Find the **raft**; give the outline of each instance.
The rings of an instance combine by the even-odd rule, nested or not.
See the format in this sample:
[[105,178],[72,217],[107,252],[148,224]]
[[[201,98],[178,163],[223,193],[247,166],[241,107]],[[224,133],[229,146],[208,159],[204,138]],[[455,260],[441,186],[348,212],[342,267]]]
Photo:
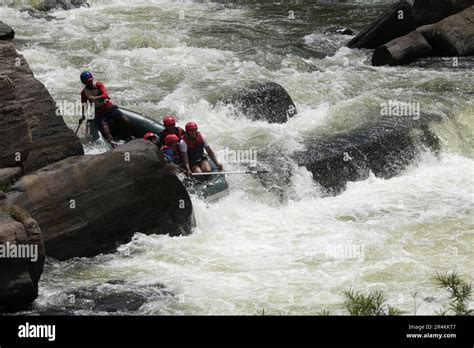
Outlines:
[[[213,175],[196,178],[188,178],[182,173],[175,173],[183,183],[189,193],[198,197],[208,202],[215,202],[229,193],[229,186],[227,181],[225,175]],[[138,113],[134,111],[119,107],[123,114],[128,117],[132,125],[131,130],[132,135],[136,138],[142,138],[148,132],[152,132],[158,135],[165,128],[162,124],[151,118],[143,114]],[[99,130],[98,126],[94,120],[88,120],[86,133],[89,141],[102,143],[111,151],[112,147]],[[112,122],[109,124],[111,132],[114,136],[115,140],[120,141],[125,141],[127,137],[127,132],[124,126]],[[208,159],[214,172],[219,172],[216,164],[209,158]]]

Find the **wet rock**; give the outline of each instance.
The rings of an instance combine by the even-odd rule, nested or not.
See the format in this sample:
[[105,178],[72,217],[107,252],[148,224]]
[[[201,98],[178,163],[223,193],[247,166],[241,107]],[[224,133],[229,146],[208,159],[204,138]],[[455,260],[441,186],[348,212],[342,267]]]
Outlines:
[[1,21],[0,22],[0,40],[10,40],[14,39],[14,37],[15,33],[13,29],[6,24]]
[[[8,128],[15,130],[21,139],[10,146],[18,152],[26,152],[21,157],[25,172],[31,172],[42,167],[68,157],[83,154],[83,148],[78,138],[72,130],[67,127],[62,117],[57,114],[55,102],[43,84],[36,79],[23,57],[16,52],[11,43],[4,41],[0,41],[0,75],[6,76],[13,89],[8,91],[8,97],[0,96],[0,108],[4,107],[1,100],[7,98],[9,116],[8,120],[0,120],[0,132],[7,134],[10,130]],[[26,139],[28,132],[31,132],[32,143],[28,145]],[[11,163],[11,156],[8,164],[2,163],[0,167],[17,165],[19,163]],[[0,154],[4,151],[4,138],[0,137],[2,146]],[[26,159],[24,158],[30,146],[31,150]],[[0,83],[6,85],[5,78]],[[20,108],[22,109],[24,116],[22,116]],[[19,143],[23,146],[18,149]],[[27,126],[24,119],[26,117]]]
[[328,28],[325,32],[325,34],[329,34],[346,35],[354,35],[353,29],[352,31],[351,29],[344,27],[330,27],[332,28]]
[[37,222],[24,210],[16,206],[8,204],[5,200],[0,200],[0,311],[9,311],[21,308],[28,305],[36,299],[38,295],[38,282],[43,271],[45,256],[42,234]]
[[87,0],[44,0],[36,2],[34,8],[40,11],[50,11],[55,9],[70,10],[75,8],[84,7],[89,7]]
[[305,151],[299,151],[294,154],[295,159],[300,166],[304,166],[313,174],[313,178],[327,194],[338,194],[344,190],[348,181],[356,181],[368,179],[370,171],[380,178],[390,178],[397,175],[417,158],[421,148],[425,146],[436,152],[440,149],[440,141],[432,132],[429,127],[429,123],[439,119],[424,115],[420,120],[411,120],[405,117],[388,117],[381,119],[375,123],[353,131],[348,134],[335,135],[326,139],[305,139],[306,147]]
[[32,138],[28,121],[24,113],[21,105],[16,98],[15,91],[15,85],[6,75],[0,75],[0,113],[3,117],[0,117],[0,168],[5,167],[12,167],[20,165],[26,160],[32,148]]
[[445,18],[462,11],[469,7],[474,5],[474,0],[415,0],[413,7],[415,15],[415,19],[417,26],[435,23]]
[[285,123],[289,118],[294,116],[297,112],[296,107],[289,95],[281,85],[273,82],[259,83],[251,85],[232,96],[222,101],[227,104],[232,104],[247,117],[256,120],[265,120],[271,123]]
[[417,59],[429,56],[432,52],[432,48],[426,40],[423,35],[416,31],[414,31],[409,34],[395,39],[377,48],[374,52],[372,59],[372,66],[393,65],[401,65],[411,63]]
[[403,1],[391,6],[383,15],[353,38],[347,45],[350,48],[364,48],[373,49],[390,41],[396,38],[407,34],[416,29],[416,24],[412,12],[412,7],[408,2]]
[[0,187],[2,187],[7,186],[11,184],[22,175],[22,173],[21,168],[17,167],[12,167],[14,168],[0,168]]
[[53,164],[23,177],[14,184],[7,193],[8,200],[30,211],[37,220],[43,231],[47,255],[62,260],[77,256],[92,256],[102,253],[115,250],[119,243],[128,242],[136,231],[175,235],[191,233],[193,222],[193,209],[188,193],[177,177],[165,168],[165,163],[157,147],[153,144],[140,139],[128,143],[104,154],[72,157]]
[[416,30],[423,35],[429,43],[433,49],[433,54],[441,56],[468,56],[474,54],[474,5],[457,14],[453,15],[435,24],[423,26]]

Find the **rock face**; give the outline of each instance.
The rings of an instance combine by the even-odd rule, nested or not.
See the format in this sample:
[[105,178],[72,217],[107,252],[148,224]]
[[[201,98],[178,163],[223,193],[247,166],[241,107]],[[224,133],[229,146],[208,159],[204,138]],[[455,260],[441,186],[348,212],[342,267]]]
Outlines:
[[256,120],[265,120],[271,123],[285,123],[288,119],[297,113],[296,107],[289,95],[281,85],[271,82],[266,83],[257,83],[246,88],[240,91],[232,97],[224,99],[224,103],[231,103],[247,117]]
[[423,35],[433,48],[434,54],[442,56],[466,56],[474,54],[474,5],[457,14],[453,15],[435,24],[423,26],[416,30]]
[[374,52],[372,59],[372,66],[391,65],[401,65],[410,63],[419,58],[425,57],[430,55],[432,51],[431,47],[424,37],[418,31],[414,31],[409,34],[395,39],[384,45],[378,47]]
[[41,169],[20,179],[7,193],[7,200],[28,210],[37,220],[43,232],[47,255],[62,260],[77,256],[87,257],[114,250],[120,242],[128,242],[135,232],[171,234],[190,234],[194,221],[192,206],[188,193],[178,178],[164,167],[165,163],[157,147],[151,143],[140,139],[133,141],[101,155],[71,157]]
[[13,29],[4,23],[0,21],[0,40],[10,40],[14,38],[14,35],[15,33]]
[[407,34],[416,28],[414,17],[412,15],[412,6],[406,2],[401,2],[394,5],[377,20],[353,38],[347,45],[350,48],[364,48],[373,49],[394,39]]
[[474,5],[474,0],[415,0],[413,7],[415,15],[415,19],[417,26],[435,23],[447,17],[462,11],[469,7]]
[[389,117],[380,120],[374,124],[357,130],[349,134],[339,135],[324,140],[314,139],[307,139],[305,151],[295,152],[295,158],[298,164],[305,167],[312,172],[314,180],[320,184],[327,194],[337,194],[344,190],[348,181],[355,181],[367,179],[371,170],[377,177],[388,178],[395,176],[415,159],[422,144],[436,151],[440,148],[439,139],[428,129],[431,118],[427,117],[416,121],[410,121],[402,117]]
[[20,166],[28,156],[32,148],[32,139],[29,124],[21,106],[17,101],[15,95],[15,88],[13,83],[8,77],[0,75],[0,128],[0,168],[7,167]]
[[37,223],[27,212],[16,206],[9,205],[4,201],[0,201],[0,310],[14,310],[27,305],[36,299],[38,292],[38,282],[43,271],[45,256],[44,248],[41,231]]
[[[7,98],[9,106],[9,119],[13,120],[6,127],[16,128],[23,140],[21,150],[26,152],[31,146],[31,151],[26,159],[22,158],[25,172],[31,172],[42,167],[68,157],[83,154],[83,148],[74,132],[68,128],[61,117],[57,115],[55,102],[42,83],[35,79],[23,56],[18,54],[9,42],[0,42],[0,75],[6,76],[13,89],[8,90],[9,97],[0,96],[0,104]],[[27,144],[26,135],[31,130],[32,144]],[[20,107],[29,126],[29,131],[21,115]],[[18,140],[12,147],[19,146]],[[0,81],[5,87],[5,79]],[[0,128],[4,132],[3,124]],[[4,120],[0,120],[0,122],[9,122]],[[8,166],[14,165],[9,162]],[[3,148],[0,153],[3,153]]]

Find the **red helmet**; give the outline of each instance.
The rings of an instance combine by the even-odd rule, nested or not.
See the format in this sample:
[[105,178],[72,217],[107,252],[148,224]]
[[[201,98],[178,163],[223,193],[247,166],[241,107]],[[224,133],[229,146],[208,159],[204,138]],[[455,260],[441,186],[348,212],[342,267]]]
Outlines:
[[148,140],[149,140],[149,138],[153,137],[157,138],[157,135],[155,133],[149,132],[145,134],[143,138],[143,139]]
[[179,137],[177,135],[173,134],[171,134],[167,135],[164,139],[164,143],[167,145],[171,145],[170,144],[175,141],[179,141]]
[[174,126],[176,125],[176,121],[174,117],[170,116],[166,116],[163,120],[163,123],[165,127],[168,126]]
[[188,122],[185,127],[186,132],[188,132],[190,130],[194,129],[198,129],[198,125],[194,122]]

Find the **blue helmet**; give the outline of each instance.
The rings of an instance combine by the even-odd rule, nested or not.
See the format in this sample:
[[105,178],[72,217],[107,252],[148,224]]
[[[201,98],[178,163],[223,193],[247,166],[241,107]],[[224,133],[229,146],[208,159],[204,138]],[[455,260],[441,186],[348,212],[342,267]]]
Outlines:
[[93,74],[89,71],[85,71],[83,72],[82,72],[80,76],[81,82],[83,82],[83,83],[87,80],[91,78],[93,78]]

